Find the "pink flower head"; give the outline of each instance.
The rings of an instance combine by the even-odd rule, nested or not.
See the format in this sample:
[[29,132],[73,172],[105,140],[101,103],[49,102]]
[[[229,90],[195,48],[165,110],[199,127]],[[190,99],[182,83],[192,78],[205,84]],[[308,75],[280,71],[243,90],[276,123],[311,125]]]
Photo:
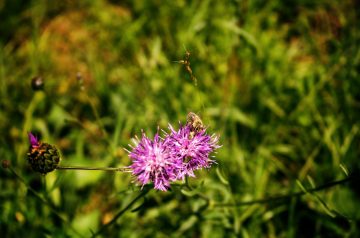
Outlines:
[[133,161],[132,165],[129,167],[133,169],[132,173],[137,177],[137,179],[143,186],[149,182],[154,182],[154,188],[159,190],[166,191],[170,186],[170,182],[177,179],[177,171],[181,168],[182,164],[178,157],[172,155],[171,152],[164,142],[159,136],[157,132],[153,140],[150,140],[143,132],[142,138],[132,150],[129,154],[129,156]]
[[40,143],[37,137],[35,136],[30,132],[28,134],[29,141],[31,145],[32,148],[37,147],[41,144]]
[[210,158],[210,153],[221,146],[218,145],[218,137],[213,135],[214,136],[207,135],[205,129],[191,136],[190,137],[191,129],[189,126],[180,126],[179,130],[175,131],[173,127],[169,124],[169,128],[171,132],[166,139],[166,143],[172,152],[172,154],[178,157],[182,161],[183,165],[181,169],[178,173],[178,179],[183,179],[187,175],[192,177],[196,177],[195,176],[193,171],[198,169],[205,168],[209,168],[215,161]]
[[178,132],[169,124],[170,133],[165,135],[163,140],[157,133],[152,141],[143,133],[141,140],[137,139],[136,145],[129,151],[129,156],[132,160],[132,165],[130,166],[133,175],[137,176],[137,181],[143,186],[150,182],[154,183],[154,188],[160,190],[165,191],[170,188],[170,182],[183,179],[187,176],[195,177],[194,171],[203,168],[209,168],[215,161],[210,158],[210,154],[220,147],[218,143],[218,137],[213,135],[211,136],[206,134],[206,129],[198,131],[193,131],[189,125],[183,126],[180,125]]

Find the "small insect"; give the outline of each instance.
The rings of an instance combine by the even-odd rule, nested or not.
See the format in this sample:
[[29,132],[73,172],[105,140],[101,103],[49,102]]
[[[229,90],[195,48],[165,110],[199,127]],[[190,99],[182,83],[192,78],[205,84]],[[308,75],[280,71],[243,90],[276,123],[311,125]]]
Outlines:
[[187,116],[187,121],[186,125],[190,127],[190,132],[189,139],[195,138],[194,137],[195,135],[205,129],[205,127],[202,121],[198,115],[192,112],[189,112]]
[[195,76],[194,77],[193,72],[190,66],[190,56],[191,54],[184,46],[185,50],[185,55],[184,59],[178,61],[174,61],[183,65],[184,65],[185,70],[189,73],[191,80],[193,80],[196,86],[197,84],[197,80]]

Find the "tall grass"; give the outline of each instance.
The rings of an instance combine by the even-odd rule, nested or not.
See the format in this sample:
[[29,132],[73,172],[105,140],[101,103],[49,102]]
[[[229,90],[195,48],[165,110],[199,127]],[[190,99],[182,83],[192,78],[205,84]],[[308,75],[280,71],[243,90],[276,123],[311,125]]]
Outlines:
[[[359,127],[360,83],[359,76],[360,54],[359,46],[360,32],[356,25],[359,15],[356,1],[218,1],[103,1],[64,2],[55,4],[51,1],[35,0],[25,5],[17,1],[5,1],[0,8],[0,113],[0,157],[10,161],[13,168],[23,181],[7,170],[1,169],[0,230],[4,237],[79,236],[87,237],[101,229],[103,235],[111,237],[188,237],[359,237],[359,188],[355,180],[316,192],[277,200],[265,199],[309,190],[335,180],[359,175]],[[188,187],[174,186],[171,192],[158,192],[151,190],[130,209],[123,213],[109,226],[102,228],[134,200],[140,189],[129,174],[86,171],[56,171],[42,176],[31,171],[26,163],[27,141],[26,133],[32,131],[62,151],[64,165],[124,167],[131,163],[125,150],[135,135],[140,135],[142,130],[151,135],[157,133],[157,127],[166,128],[168,123],[184,122],[189,111],[199,114],[210,132],[219,134],[222,146],[216,155],[217,164],[188,181]],[[189,50],[192,73],[197,78],[197,86],[182,64],[175,62],[184,59],[185,50]],[[37,76],[44,77],[45,90],[34,92],[30,86],[31,79]],[[238,203],[260,199],[267,201],[244,205]]]

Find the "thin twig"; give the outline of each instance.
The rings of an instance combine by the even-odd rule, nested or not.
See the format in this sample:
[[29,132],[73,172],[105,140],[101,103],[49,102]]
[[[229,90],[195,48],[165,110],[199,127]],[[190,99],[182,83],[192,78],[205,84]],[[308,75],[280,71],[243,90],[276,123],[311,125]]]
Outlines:
[[226,207],[239,206],[243,206],[257,204],[261,204],[274,202],[282,200],[286,200],[291,198],[298,197],[302,196],[308,193],[311,193],[323,190],[332,187],[348,182],[353,179],[357,177],[354,176],[350,176],[346,178],[341,180],[335,181],[330,182],[319,186],[315,188],[304,191],[283,195],[276,196],[260,199],[250,201],[231,203],[215,203],[214,206],[217,207]]
[[101,120],[100,116],[96,107],[95,104],[90,96],[87,93],[85,94],[88,101],[90,105],[96,120],[100,129],[104,136],[105,136],[106,140],[108,140],[108,136],[109,138],[107,131],[106,133],[105,127]]
[[103,232],[104,232],[106,228],[110,226],[114,223],[115,223],[117,219],[133,206],[137,200],[138,201],[141,198],[145,196],[150,190],[145,188],[140,194],[136,197],[125,207],[116,214],[111,221],[102,226],[97,232],[92,235],[92,238],[93,238],[99,235]]
[[97,170],[101,171],[118,172],[131,172],[131,169],[126,167],[121,168],[109,167],[92,167],[74,166],[59,166],[55,169],[60,170]]
[[31,193],[44,204],[49,207],[52,212],[61,220],[66,223],[67,226],[76,234],[80,237],[84,237],[83,235],[76,230],[66,218],[61,215],[60,214],[54,207],[51,203],[44,198],[37,192],[34,189],[27,185],[27,184],[23,178],[13,169],[11,167],[7,168],[15,175],[20,182],[24,184]]

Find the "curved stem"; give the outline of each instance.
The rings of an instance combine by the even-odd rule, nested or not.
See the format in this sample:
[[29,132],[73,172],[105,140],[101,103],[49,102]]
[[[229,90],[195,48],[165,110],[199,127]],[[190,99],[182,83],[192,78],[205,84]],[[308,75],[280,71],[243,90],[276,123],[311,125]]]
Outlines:
[[133,199],[130,203],[117,213],[111,221],[103,225],[97,232],[92,235],[92,238],[93,238],[99,235],[103,232],[104,232],[106,228],[110,226],[114,223],[115,223],[117,219],[133,206],[135,203],[137,201],[146,195],[150,190],[145,188],[138,196]]
[[19,181],[24,184],[29,191],[38,199],[45,205],[48,206],[53,213],[54,214],[61,220],[76,234],[80,237],[84,237],[83,235],[74,228],[68,220],[68,219],[64,217],[55,209],[53,205],[40,194],[28,185],[27,184],[25,180],[13,169],[11,167],[7,168],[12,172]]
[[351,180],[357,178],[354,176],[350,176],[344,179],[330,182],[319,186],[315,188],[304,191],[283,195],[276,196],[260,199],[250,201],[231,203],[215,203],[214,206],[217,207],[224,207],[241,206],[257,204],[269,203],[284,200],[290,199],[295,197],[299,197],[304,195],[308,193],[311,193],[319,191],[345,183],[350,181]]
[[86,96],[88,101],[90,105],[96,120],[101,131],[107,140],[108,140],[108,136],[109,137],[105,129],[105,127],[101,120],[99,113],[95,105],[95,104],[89,95],[86,92]]
[[[55,98],[49,94],[50,93],[44,90],[43,92],[44,92],[47,98],[48,98],[59,107],[66,113],[67,113],[70,118],[69,118],[65,120],[76,125],[83,129],[84,131],[88,132],[91,136],[96,137],[97,135],[86,127],[83,124],[75,115],[67,110],[66,107]],[[111,144],[109,138],[107,137],[109,137],[102,122],[101,121],[99,114],[95,106],[95,105],[87,93],[86,92],[86,97],[91,107],[97,123],[101,131],[105,137],[106,142],[109,146]],[[111,155],[113,152],[111,149],[107,148]]]
[[133,171],[129,168],[125,167],[120,168],[110,167],[93,167],[75,166],[59,166],[55,169],[60,170],[98,170],[102,171],[117,172],[130,172]]

